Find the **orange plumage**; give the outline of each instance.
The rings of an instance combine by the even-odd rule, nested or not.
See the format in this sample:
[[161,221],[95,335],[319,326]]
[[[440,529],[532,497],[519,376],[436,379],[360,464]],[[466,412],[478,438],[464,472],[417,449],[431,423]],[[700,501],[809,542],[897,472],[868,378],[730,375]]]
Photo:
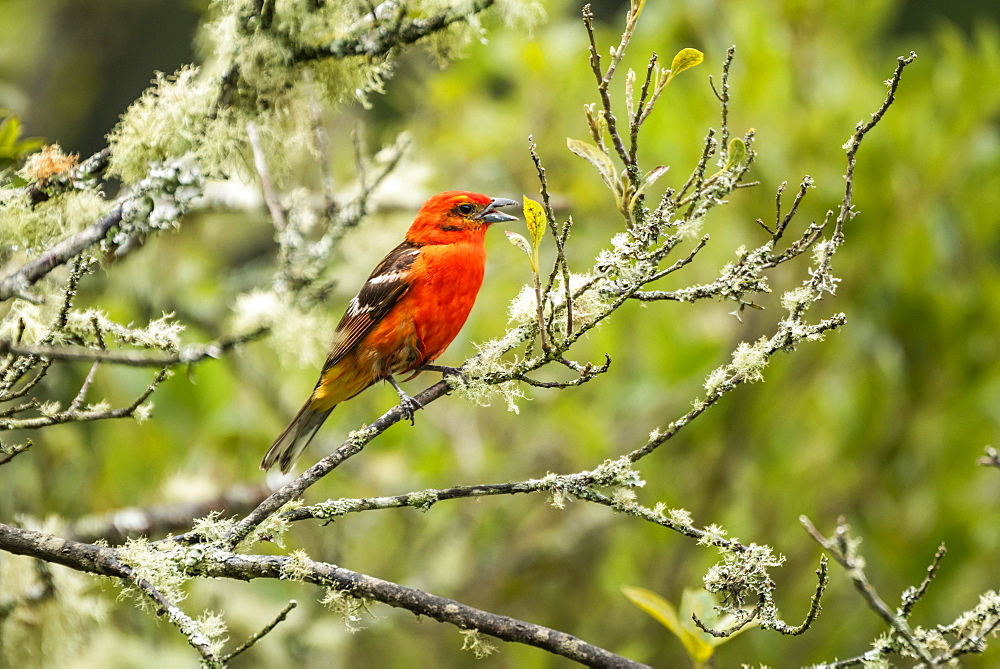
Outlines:
[[497,210],[516,202],[465,191],[450,191],[437,194],[424,203],[402,242],[381,261],[351,303],[337,327],[330,352],[313,391],[301,410],[270,447],[260,466],[266,470],[278,462],[282,473],[289,470],[337,404],[355,396],[379,380],[388,380],[398,390],[403,409],[411,419],[419,404],[398,388],[394,375],[416,372],[440,356],[457,335],[468,317],[482,282],[485,263],[485,232],[492,223],[516,219]]

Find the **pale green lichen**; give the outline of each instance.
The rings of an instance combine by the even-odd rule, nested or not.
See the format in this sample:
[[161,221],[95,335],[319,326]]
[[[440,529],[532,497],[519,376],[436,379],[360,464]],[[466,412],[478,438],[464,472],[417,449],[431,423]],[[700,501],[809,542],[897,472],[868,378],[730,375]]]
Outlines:
[[[136,578],[145,580],[168,600],[174,603],[183,601],[188,594],[182,589],[188,577],[178,563],[177,556],[172,552],[159,551],[145,537],[128,540],[117,549],[119,560],[133,569]],[[144,609],[150,610],[154,605],[134,583],[129,582],[123,586],[122,595],[132,595]]]
[[682,508],[675,508],[667,510],[667,516],[670,520],[672,522],[678,525],[685,526],[691,526],[693,522],[690,512]]
[[487,657],[496,651],[497,647],[492,643],[481,633],[475,629],[460,629],[463,639],[462,650],[471,651],[476,659],[482,659]]
[[[153,401],[147,401],[136,407],[132,414],[132,418],[139,424],[143,423],[151,417],[154,406]],[[106,410],[108,407],[101,410]]]
[[285,518],[284,514],[303,505],[303,501],[295,498],[287,503],[252,530],[246,538],[240,543],[240,547],[248,547],[262,541],[267,541],[273,543],[280,548],[285,548],[284,536],[291,527],[290,522]]
[[194,629],[195,634],[209,641],[208,648],[213,655],[219,655],[228,639],[225,635],[227,631],[227,625],[221,614],[206,610],[199,618],[195,620]]
[[119,247],[126,246],[130,243],[144,240],[151,232],[178,228],[182,218],[204,193],[205,182],[201,169],[190,152],[182,156],[150,161],[146,164],[146,176],[135,185],[131,195],[122,205],[122,216],[116,232],[111,238],[111,246],[107,242],[103,245],[106,252],[117,252]]
[[516,296],[513,298],[508,306],[508,323],[514,326],[521,326],[531,324],[535,322],[537,318],[537,299],[534,287],[529,285],[524,285]]
[[635,492],[632,488],[622,487],[614,490],[612,494],[612,503],[615,508],[619,510],[627,510],[635,506],[637,497]]
[[214,543],[220,541],[225,538],[235,525],[235,521],[231,519],[222,519],[220,511],[212,511],[207,516],[195,520],[192,528],[192,532],[203,538],[205,543]]
[[510,330],[504,337],[477,344],[478,354],[468,361],[464,368],[465,381],[454,386],[457,395],[482,406],[488,406],[495,398],[500,397],[506,402],[508,410],[518,413],[517,401],[525,397],[516,380],[507,380],[489,384],[486,379],[512,375],[519,363],[517,358],[505,360],[501,357],[527,339],[529,328],[521,327]]
[[108,136],[111,153],[109,172],[127,183],[136,183],[147,176],[150,164],[177,158],[196,151],[205,141],[209,114],[218,96],[218,85],[210,76],[199,76],[199,67],[185,66],[172,75],[158,73],[153,84],[122,116],[118,125]]
[[34,205],[30,202],[27,189],[0,189],[0,210],[4,211],[0,219],[0,239],[5,240],[0,246],[0,262],[7,260],[15,253],[34,254],[52,245],[57,241],[98,221],[110,211],[111,205],[97,192],[90,190],[73,190]]
[[161,318],[150,321],[146,326],[140,327],[124,326],[112,320],[105,312],[95,309],[81,311],[69,311],[65,327],[66,331],[82,339],[93,338],[95,324],[102,334],[121,343],[142,348],[173,350],[180,346],[180,337],[185,325],[175,320],[173,313],[165,313]]
[[27,343],[40,341],[46,334],[59,309],[59,305],[56,300],[50,300],[43,304],[36,304],[23,300],[16,300],[9,303],[9,309],[4,318],[0,320],[0,338],[10,341],[16,340],[23,324],[24,329],[21,335],[21,341]]
[[328,500],[311,506],[310,509],[312,516],[320,520],[330,521],[356,510],[356,504],[350,500]]
[[362,622],[364,613],[374,618],[369,610],[373,600],[362,597],[358,597],[344,590],[331,585],[326,589],[326,594],[319,601],[335,614],[342,619],[348,631],[354,633],[363,628]]
[[349,442],[356,447],[362,447],[378,434],[378,430],[373,426],[366,426],[356,430],[350,431],[347,437]]
[[797,313],[810,304],[814,299],[813,291],[808,286],[801,286],[790,291],[784,293],[781,298],[781,307],[792,313]]
[[[742,608],[751,595],[756,595],[765,600],[770,601],[773,582],[768,570],[782,565],[785,561],[784,556],[778,555],[769,546],[750,543],[743,552],[721,548],[722,560],[710,568],[703,579],[704,586],[709,592],[724,593],[723,612],[735,613],[735,609]],[[705,530],[721,539],[723,534],[719,528],[711,526]]]
[[410,494],[407,499],[408,505],[412,506],[423,512],[427,512],[435,503],[439,501],[439,495],[437,491],[432,489],[415,492]]
[[642,487],[646,484],[638,471],[633,468],[633,462],[626,455],[619,458],[607,460],[599,466],[589,472],[584,472],[581,476],[592,481],[594,485],[610,487]]
[[722,527],[715,524],[710,524],[703,529],[703,533],[698,541],[699,545],[716,545],[724,541],[728,532]]
[[768,340],[765,336],[753,344],[741,342],[733,353],[732,360],[732,371],[741,375],[746,382],[758,382],[763,380],[763,371],[769,363]]
[[719,393],[723,385],[730,377],[729,366],[723,366],[712,371],[706,379],[703,385],[706,392],[709,396]]
[[566,506],[566,503],[570,498],[566,490],[560,487],[555,486],[550,489],[550,494],[548,502],[554,509],[564,510]]
[[290,553],[287,558],[282,564],[280,570],[280,579],[284,580],[299,581],[304,581],[307,576],[313,572],[312,561],[308,554],[303,550],[295,550]]

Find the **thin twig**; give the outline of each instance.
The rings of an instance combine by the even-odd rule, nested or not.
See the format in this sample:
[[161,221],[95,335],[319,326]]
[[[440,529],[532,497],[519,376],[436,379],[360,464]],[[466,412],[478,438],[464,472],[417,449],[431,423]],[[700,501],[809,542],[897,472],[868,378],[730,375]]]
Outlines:
[[829,576],[828,559],[826,555],[822,555],[820,561],[820,565],[816,572],[818,579],[817,587],[810,601],[810,607],[802,624],[797,626],[777,625],[773,627],[780,633],[789,636],[795,636],[800,635],[809,629],[814,621],[817,619],[822,610],[821,601],[824,593],[829,583]]
[[266,153],[261,143],[261,139],[257,125],[254,121],[249,121],[246,126],[249,143],[253,152],[254,165],[260,179],[264,199],[271,216],[275,228],[279,233],[284,231],[288,225],[285,213],[281,205],[271,177],[267,162]]
[[938,569],[943,558],[947,552],[945,545],[942,542],[937,549],[932,562],[927,568],[927,572],[921,583],[915,589],[909,589],[903,593],[900,614],[904,618],[908,618],[917,602],[926,594],[928,588],[936,575]]
[[33,442],[29,439],[23,444],[15,444],[11,446],[4,446],[0,444],[1,451],[0,452],[0,466],[6,465],[18,455],[28,450],[33,446]]
[[729,637],[739,632],[758,617],[759,613],[759,607],[756,607],[744,618],[725,630],[717,630],[708,626],[693,612],[691,615],[692,620],[699,629],[712,636],[718,638],[724,638]]
[[930,652],[916,637],[903,616],[895,614],[881,598],[868,580],[863,567],[863,561],[856,556],[851,545],[852,541],[847,534],[848,527],[841,518],[833,538],[828,539],[821,534],[806,516],[802,515],[799,520],[809,535],[826,550],[845,569],[855,588],[873,611],[887,623],[913,652],[922,660],[929,663],[934,662]]
[[51,360],[99,362],[138,367],[166,367],[183,364],[193,364],[208,358],[218,359],[225,352],[241,344],[250,342],[264,335],[269,331],[265,328],[259,328],[250,332],[221,338],[213,342],[201,344],[189,344],[172,353],[152,353],[145,351],[114,350],[86,348],[75,346],[62,346],[17,344],[0,338],[0,355],[11,354],[18,356],[30,356]]
[[268,634],[279,624],[285,620],[287,616],[297,605],[297,600],[290,600],[288,603],[269,624],[253,635],[237,648],[223,657],[222,662],[226,662],[246,651]]

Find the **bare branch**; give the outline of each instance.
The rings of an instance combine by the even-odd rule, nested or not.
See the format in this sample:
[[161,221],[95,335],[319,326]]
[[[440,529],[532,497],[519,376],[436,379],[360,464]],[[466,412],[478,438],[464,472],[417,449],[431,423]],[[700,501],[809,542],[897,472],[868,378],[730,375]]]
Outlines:
[[279,233],[285,230],[287,226],[287,220],[270,175],[265,151],[261,143],[259,131],[256,122],[250,121],[246,127],[248,139],[252,150],[254,165],[260,179],[264,200],[269,211],[275,228]]
[[275,628],[275,627],[286,619],[288,614],[297,606],[297,600],[290,600],[288,603],[271,622],[258,632],[253,635],[245,642],[233,651],[224,656],[221,661],[225,663],[249,649]]
[[904,618],[908,618],[917,602],[926,594],[928,588],[935,577],[941,561],[947,552],[945,545],[942,543],[936,551],[932,563],[927,568],[927,572],[921,583],[915,588],[908,589],[903,593],[900,614]]

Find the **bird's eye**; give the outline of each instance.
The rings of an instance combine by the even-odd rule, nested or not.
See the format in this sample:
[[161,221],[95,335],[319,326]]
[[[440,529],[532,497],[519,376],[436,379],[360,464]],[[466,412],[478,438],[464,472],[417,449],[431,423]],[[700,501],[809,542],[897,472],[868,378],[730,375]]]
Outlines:
[[457,211],[463,215],[468,215],[473,213],[474,209],[473,205],[467,203],[458,206]]

